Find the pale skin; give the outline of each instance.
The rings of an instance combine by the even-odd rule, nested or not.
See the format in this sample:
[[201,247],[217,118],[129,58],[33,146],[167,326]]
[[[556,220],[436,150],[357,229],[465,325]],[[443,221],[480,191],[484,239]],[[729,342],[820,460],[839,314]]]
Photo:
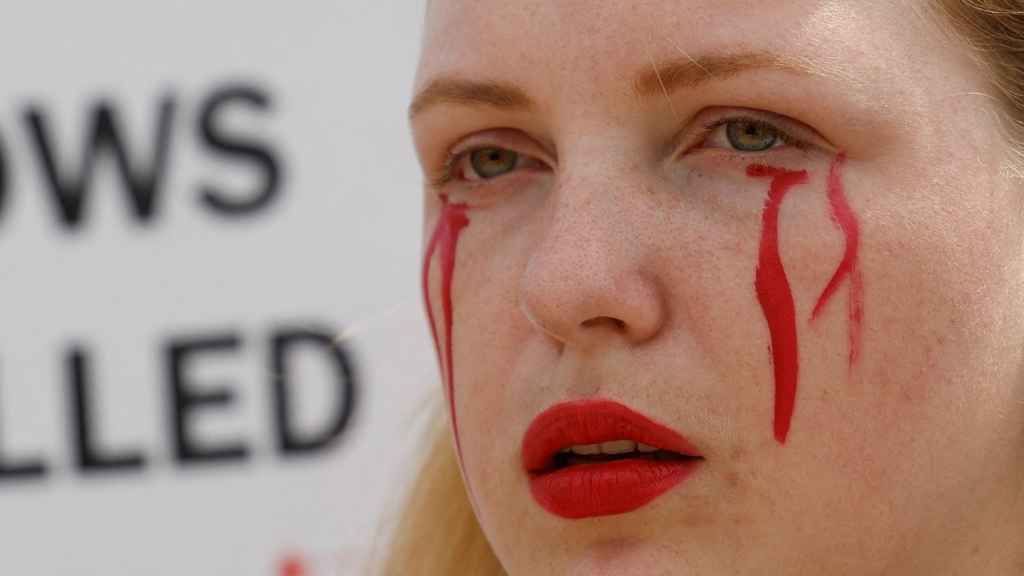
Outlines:
[[[517,154],[486,179],[465,153],[452,182],[425,186],[425,235],[430,236],[440,217],[443,197],[466,206],[469,223],[459,239],[452,282],[454,397],[465,474],[483,530],[509,574],[616,574],[1000,575],[1024,573],[1024,182],[1006,176],[1010,153],[976,62],[921,7],[910,2],[615,0],[432,0],[427,16],[416,92],[442,77],[518,86],[529,107],[444,98],[418,110],[411,120],[419,160],[430,182],[440,172],[447,152],[491,147]],[[520,460],[522,435],[535,415],[558,402],[588,397],[614,398],[683,433],[707,458],[693,478],[644,507],[626,514],[570,521],[547,513],[532,499]],[[779,247],[796,308],[800,371],[796,405],[785,444],[772,437],[773,378],[769,328],[753,287],[768,183],[744,173],[752,162],[808,171],[808,182],[792,190],[781,206]],[[859,223],[864,315],[859,358],[849,363],[848,285],[844,283],[820,318],[810,323],[811,310],[844,254],[844,236],[831,218],[826,190],[829,168],[839,151],[847,155],[842,184]],[[755,116],[798,139],[758,151],[736,150],[720,120]],[[669,61],[694,62],[712,76],[645,94],[633,77]],[[440,273],[431,272],[431,307],[441,311]]]

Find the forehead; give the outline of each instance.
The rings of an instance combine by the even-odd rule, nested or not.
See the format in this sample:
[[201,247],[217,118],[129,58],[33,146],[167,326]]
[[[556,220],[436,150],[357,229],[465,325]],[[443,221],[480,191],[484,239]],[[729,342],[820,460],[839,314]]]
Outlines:
[[[866,54],[865,43],[880,44],[887,33],[896,33],[914,13],[905,2],[814,0],[641,0],[628,2],[617,0],[432,0],[428,8],[423,49],[416,82],[423,84],[429,77],[456,72],[473,76],[500,77],[528,85],[533,78],[536,89],[564,89],[567,85],[623,82],[624,71],[675,56],[769,51],[822,68],[839,68],[854,55]],[[553,86],[549,79],[558,77],[558,85]]]

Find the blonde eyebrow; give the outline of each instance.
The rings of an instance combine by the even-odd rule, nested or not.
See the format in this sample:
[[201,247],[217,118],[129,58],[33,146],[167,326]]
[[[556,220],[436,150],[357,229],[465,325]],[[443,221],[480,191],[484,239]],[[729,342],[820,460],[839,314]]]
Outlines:
[[411,120],[428,109],[443,104],[453,104],[471,106],[485,106],[497,109],[529,111],[537,106],[532,99],[520,88],[512,84],[494,81],[480,81],[451,76],[444,76],[433,80],[415,96],[409,108],[409,116]]
[[[661,95],[667,95],[679,90],[692,89],[711,81],[723,80],[740,73],[756,70],[778,70],[806,75],[816,74],[806,63],[765,52],[752,52],[726,55],[712,55],[696,58],[680,57],[664,61],[641,71],[636,74],[632,83],[633,94],[645,99]],[[469,106],[483,106],[501,110],[529,112],[537,108],[536,102],[521,88],[507,82],[483,80],[473,80],[458,76],[448,75],[433,79],[415,95],[409,108],[408,115],[411,120],[429,109],[442,104]]]
[[711,81],[720,81],[741,73],[759,70],[776,70],[811,76],[814,72],[806,64],[771,53],[763,52],[735,54],[706,56],[699,58],[677,58],[662,62],[636,75],[633,81],[633,91],[638,97],[649,98],[666,93],[670,94],[682,89],[692,89]]

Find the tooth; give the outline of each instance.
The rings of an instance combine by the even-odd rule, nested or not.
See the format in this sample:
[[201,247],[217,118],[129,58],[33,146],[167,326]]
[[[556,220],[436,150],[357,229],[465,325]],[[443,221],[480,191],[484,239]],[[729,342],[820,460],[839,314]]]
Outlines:
[[572,446],[571,451],[574,453],[581,455],[593,455],[598,454],[602,451],[598,444],[589,444],[587,445],[580,445]]
[[636,450],[637,446],[635,442],[630,440],[617,440],[600,444],[600,449],[602,453],[611,455],[628,453]]
[[567,447],[560,450],[558,452],[562,454],[571,452],[571,447]]
[[637,443],[637,450],[642,453],[648,453],[657,452],[658,448],[648,445],[641,443]]

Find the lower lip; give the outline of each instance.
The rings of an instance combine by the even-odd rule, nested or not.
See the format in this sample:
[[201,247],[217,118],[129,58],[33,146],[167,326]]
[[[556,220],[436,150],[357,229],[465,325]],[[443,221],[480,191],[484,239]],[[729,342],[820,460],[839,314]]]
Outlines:
[[577,464],[551,472],[531,474],[530,486],[533,497],[545,509],[555,515],[569,519],[578,519],[628,513],[644,506],[681,483],[695,470],[702,460],[652,460],[636,458],[599,463]]

